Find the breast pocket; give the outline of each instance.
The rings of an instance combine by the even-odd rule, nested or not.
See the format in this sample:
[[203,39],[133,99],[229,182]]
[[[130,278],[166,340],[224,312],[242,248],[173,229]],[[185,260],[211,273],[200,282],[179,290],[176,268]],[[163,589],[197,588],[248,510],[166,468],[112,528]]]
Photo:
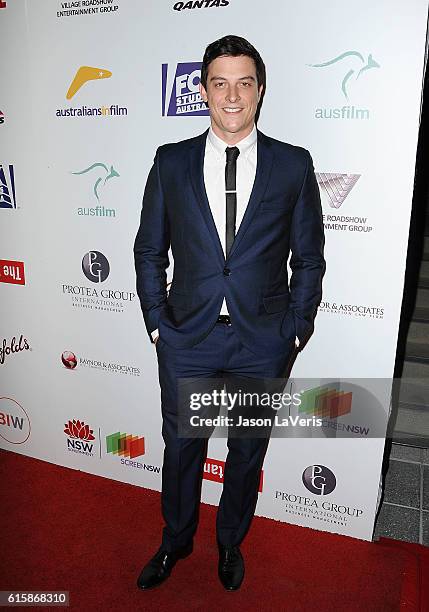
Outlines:
[[276,198],[263,200],[260,205],[260,210],[263,211],[286,213],[290,211],[292,207],[291,201],[289,197],[282,196]]

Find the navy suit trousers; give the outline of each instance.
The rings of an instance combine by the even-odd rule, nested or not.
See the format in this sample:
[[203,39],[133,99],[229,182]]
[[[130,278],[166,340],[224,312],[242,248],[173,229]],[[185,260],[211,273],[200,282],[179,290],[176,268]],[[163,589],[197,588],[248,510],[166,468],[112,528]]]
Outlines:
[[[285,343],[285,350],[267,357],[254,354],[240,342],[234,330],[234,325],[216,323],[204,339],[190,348],[173,348],[160,337],[156,344],[163,420],[162,433],[165,444],[162,478],[162,511],[165,524],[162,543],[166,551],[172,551],[190,543],[197,529],[203,469],[207,451],[207,438],[180,438],[178,434],[178,423],[177,378],[218,378],[231,376],[268,379],[284,377],[295,352],[294,342]],[[225,467],[223,489],[218,509],[216,525],[217,541],[224,545],[239,545],[247,533],[256,507],[261,469],[270,438],[238,438],[229,435],[227,443],[228,451]]]

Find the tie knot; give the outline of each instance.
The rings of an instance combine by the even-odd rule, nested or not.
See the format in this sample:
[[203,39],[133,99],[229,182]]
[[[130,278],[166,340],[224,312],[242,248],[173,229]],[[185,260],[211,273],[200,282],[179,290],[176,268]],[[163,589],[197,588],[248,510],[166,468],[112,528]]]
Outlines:
[[227,147],[226,150],[226,159],[227,163],[234,163],[237,159],[240,153],[240,151],[238,147]]

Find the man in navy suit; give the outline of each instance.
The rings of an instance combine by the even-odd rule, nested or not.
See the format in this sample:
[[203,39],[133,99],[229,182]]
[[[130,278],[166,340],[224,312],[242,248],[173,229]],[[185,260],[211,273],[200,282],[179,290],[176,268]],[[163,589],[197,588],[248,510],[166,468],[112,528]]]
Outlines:
[[[162,476],[162,509],[165,525],[160,549],[140,573],[137,583],[142,590],[157,586],[169,576],[176,562],[192,553],[193,539],[197,526],[202,473],[207,447],[207,438],[181,438],[178,434],[178,401],[177,382],[179,378],[213,378],[228,375],[258,379],[282,378],[297,346],[301,350],[313,331],[313,322],[321,297],[321,283],[325,268],[323,253],[324,235],[319,192],[309,151],[272,139],[256,129],[255,120],[265,88],[265,66],[257,50],[246,40],[236,36],[227,36],[207,46],[202,64],[200,91],[210,110],[211,127],[199,137],[158,147],[146,185],[139,228],[134,247],[138,291],[148,336],[157,348],[165,448]],[[269,438],[229,437],[223,487],[217,515],[216,529],[219,554],[218,576],[226,590],[239,589],[244,576],[244,561],[239,547],[250,526],[257,502],[259,478]],[[168,295],[166,279],[170,245],[174,260],[173,278]],[[293,274],[288,284],[287,259]]]

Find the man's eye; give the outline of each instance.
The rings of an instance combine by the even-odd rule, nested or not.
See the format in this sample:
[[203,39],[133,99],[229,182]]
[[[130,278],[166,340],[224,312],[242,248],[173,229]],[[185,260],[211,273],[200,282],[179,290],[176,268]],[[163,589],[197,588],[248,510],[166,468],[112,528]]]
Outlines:
[[247,87],[251,85],[251,83],[249,82],[242,82],[242,85],[245,87]]
[[221,82],[217,82],[215,85],[216,89],[217,88],[221,87],[225,84]]

